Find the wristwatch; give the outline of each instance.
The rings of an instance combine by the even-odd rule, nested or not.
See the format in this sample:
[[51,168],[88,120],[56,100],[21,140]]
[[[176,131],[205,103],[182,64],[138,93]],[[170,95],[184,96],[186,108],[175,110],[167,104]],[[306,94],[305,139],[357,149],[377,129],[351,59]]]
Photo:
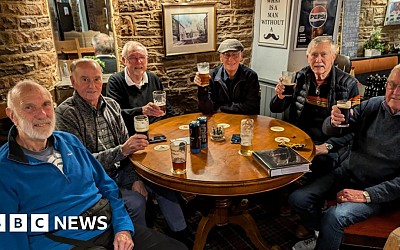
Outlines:
[[366,199],[366,203],[370,203],[371,201],[371,199],[369,193],[367,191],[363,191],[363,194]]
[[328,152],[333,149],[333,145],[328,143],[325,143],[326,148],[328,151]]

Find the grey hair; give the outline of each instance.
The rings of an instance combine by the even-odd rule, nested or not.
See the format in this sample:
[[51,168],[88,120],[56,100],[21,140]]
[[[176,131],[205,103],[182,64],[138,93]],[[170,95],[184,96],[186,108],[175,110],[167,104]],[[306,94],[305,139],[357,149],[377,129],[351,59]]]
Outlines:
[[93,63],[102,70],[102,68],[97,61],[94,60],[90,58],[82,58],[75,60],[71,63],[70,68],[71,73],[73,73],[75,71],[79,64],[86,63],[90,62]]
[[128,51],[133,47],[134,48],[140,47],[143,48],[147,56],[147,49],[144,45],[139,42],[135,41],[128,41],[124,46],[122,50],[122,56],[126,58],[127,56]]
[[7,96],[7,107],[12,111],[14,111],[15,107],[14,99],[18,96],[21,95],[22,91],[27,87],[32,87],[42,89],[50,98],[52,101],[52,97],[51,94],[48,89],[47,89],[41,85],[30,79],[26,79],[20,81],[13,87],[8,91]]
[[92,44],[95,50],[95,54],[98,55],[98,54],[105,55],[113,54],[115,53],[114,46],[114,42],[113,38],[103,33],[97,33],[92,39]]
[[325,42],[329,43],[331,51],[331,53],[336,54],[336,52],[337,48],[335,43],[331,37],[329,36],[319,36],[313,39],[312,39],[308,45],[307,50],[307,55],[309,54],[313,46],[314,47],[315,47],[320,44]]
[[392,69],[390,74],[394,71],[396,71],[394,70],[400,71],[400,64],[397,65]]

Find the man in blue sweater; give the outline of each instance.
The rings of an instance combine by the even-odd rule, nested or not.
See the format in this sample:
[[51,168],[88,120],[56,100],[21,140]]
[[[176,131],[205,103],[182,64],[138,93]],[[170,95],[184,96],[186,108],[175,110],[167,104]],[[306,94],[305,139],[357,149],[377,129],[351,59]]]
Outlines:
[[[400,65],[396,65],[388,77],[385,96],[375,97],[363,102],[355,108],[350,120],[350,126],[346,128],[336,128],[340,123],[344,121],[344,117],[335,104],[332,109],[331,116],[326,119],[323,126],[323,133],[336,136],[345,134],[354,133],[353,143],[350,156],[340,167],[310,184],[296,191],[289,196],[289,201],[301,217],[308,228],[319,232],[318,237],[297,243],[292,249],[312,249],[335,250],[339,249],[343,235],[344,228],[355,223],[365,220],[374,215],[391,208],[398,209],[400,200],[400,148],[398,144],[400,137],[399,129],[400,125]],[[321,211],[322,203],[331,195],[337,198],[337,205],[329,207],[326,211]]]
[[[182,244],[155,231],[138,227],[134,228],[120,196],[117,185],[109,178],[101,165],[81,143],[77,138],[69,133],[54,131],[55,122],[53,101],[50,92],[42,86],[30,80],[26,80],[16,84],[8,93],[6,114],[13,121],[14,125],[10,130],[8,142],[0,148],[0,194],[1,198],[0,207],[0,213],[6,215],[5,232],[0,232],[0,249],[69,249],[73,247],[92,248],[136,249],[173,249],[177,248],[186,249]],[[11,215],[27,215],[26,225],[32,225],[18,232],[13,229],[14,220]],[[96,220],[101,217],[106,218],[101,225],[92,225],[87,228],[78,220],[85,219]],[[67,228],[57,230],[57,218],[61,219],[65,217],[69,222]],[[44,215],[48,215],[48,223],[36,217]],[[48,224],[48,229],[42,228]]]

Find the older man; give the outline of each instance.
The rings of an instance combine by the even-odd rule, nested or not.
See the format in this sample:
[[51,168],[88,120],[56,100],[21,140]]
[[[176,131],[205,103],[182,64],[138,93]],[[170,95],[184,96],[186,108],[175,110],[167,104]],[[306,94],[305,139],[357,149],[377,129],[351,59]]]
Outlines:
[[[336,136],[351,133],[355,133],[350,157],[341,166],[325,176],[291,194],[289,201],[294,207],[308,227],[319,232],[318,237],[313,239],[297,243],[293,249],[312,249],[335,250],[339,249],[345,227],[364,220],[389,208],[399,209],[400,201],[400,148],[397,144],[400,140],[400,134],[398,130],[400,126],[400,65],[396,65],[388,78],[385,97],[375,97],[363,102],[353,110],[348,128],[336,128],[345,118],[335,104],[332,108],[331,116],[325,120],[323,129],[325,133]],[[335,195],[338,203],[321,213],[321,205],[324,199],[328,198],[330,193]]]
[[92,39],[92,44],[94,49],[95,55],[97,58],[104,62],[105,66],[104,65],[103,73],[108,74],[117,72],[117,62],[116,58],[114,54],[115,53],[114,46],[114,42],[113,38],[103,33],[97,33]]
[[[135,134],[133,118],[134,116],[143,114],[149,116],[149,122],[152,123],[162,119],[164,113],[158,106],[153,103],[153,91],[163,90],[163,86],[159,78],[154,73],[147,71],[148,55],[146,47],[140,43],[135,41],[129,41],[124,46],[122,52],[122,61],[125,66],[124,70],[111,76],[108,81],[106,92],[107,96],[112,98],[117,101],[121,108],[123,117],[129,133],[129,136]],[[167,98],[167,105],[166,118],[174,115]]]
[[186,222],[175,192],[171,190],[149,183],[144,184],[135,172],[134,167],[127,156],[136,151],[144,149],[148,144],[145,135],[136,134],[128,138],[128,133],[121,115],[121,110],[115,100],[101,95],[102,81],[101,67],[91,59],[78,59],[71,64],[71,83],[75,90],[73,95],[58,106],[56,110],[56,128],[75,134],[100,162],[109,174],[119,186],[128,211],[134,223],[146,226],[145,215],[147,195],[147,190],[153,193],[174,236],[183,240],[187,230]]
[[252,115],[259,114],[260,110],[260,99],[259,94],[260,88],[257,73],[240,63],[243,57],[243,45],[236,39],[227,39],[221,43],[218,49],[219,54],[222,65],[212,70],[210,74],[209,86],[202,86],[198,72],[193,82],[198,86],[198,94],[199,108],[202,113],[207,114],[218,112],[222,112],[236,114],[247,114]]
[[[130,219],[119,196],[118,186],[109,178],[100,164],[81,143],[76,137],[68,133],[57,131],[53,132],[55,124],[53,102],[49,91],[40,85],[30,80],[26,80],[16,84],[8,93],[6,114],[15,124],[10,130],[8,142],[0,148],[0,192],[1,196],[0,209],[1,213],[6,215],[6,232],[0,233],[1,247],[5,249],[70,249],[75,246],[80,249],[87,248],[98,249],[102,248],[127,249],[132,250],[135,243],[135,248],[148,249],[155,244],[166,249],[171,249],[175,247],[186,248],[179,243],[157,232],[138,227],[134,229]],[[27,215],[28,220],[25,224],[36,225],[39,229],[48,225],[48,233],[35,231],[32,225],[19,232],[12,231],[11,214]],[[90,230],[84,229],[82,224],[74,222],[74,217],[83,218],[88,216],[94,220],[99,216],[107,216],[106,229],[95,226]],[[56,217],[62,220],[65,216],[75,229],[56,230]],[[35,217],[48,215],[48,221]],[[133,232],[135,235],[132,241]]]
[[290,107],[288,119],[289,122],[299,127],[311,137],[316,145],[316,155],[311,166],[313,178],[323,175],[335,168],[338,160],[338,150],[345,146],[349,143],[349,137],[338,139],[334,139],[327,136],[322,133],[322,125],[325,118],[329,116],[332,106],[335,105],[337,100],[347,100],[351,101],[353,107],[360,104],[360,96],[358,90],[356,79],[333,65],[336,57],[336,47],[333,41],[330,37],[316,37],[309,43],[306,54],[309,66],[305,67],[296,73],[296,86],[293,96],[283,96],[284,86],[280,80],[275,88],[276,96],[270,101],[270,110],[277,113],[283,112]]

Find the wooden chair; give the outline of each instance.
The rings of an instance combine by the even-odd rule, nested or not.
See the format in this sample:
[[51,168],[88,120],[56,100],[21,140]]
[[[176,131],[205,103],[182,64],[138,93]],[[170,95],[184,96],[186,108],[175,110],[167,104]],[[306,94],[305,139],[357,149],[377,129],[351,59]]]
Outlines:
[[55,45],[56,51],[58,55],[67,54],[77,54],[78,56],[78,58],[82,58],[81,48],[80,47],[79,42],[77,38],[73,39],[75,40],[56,41],[55,40]]

